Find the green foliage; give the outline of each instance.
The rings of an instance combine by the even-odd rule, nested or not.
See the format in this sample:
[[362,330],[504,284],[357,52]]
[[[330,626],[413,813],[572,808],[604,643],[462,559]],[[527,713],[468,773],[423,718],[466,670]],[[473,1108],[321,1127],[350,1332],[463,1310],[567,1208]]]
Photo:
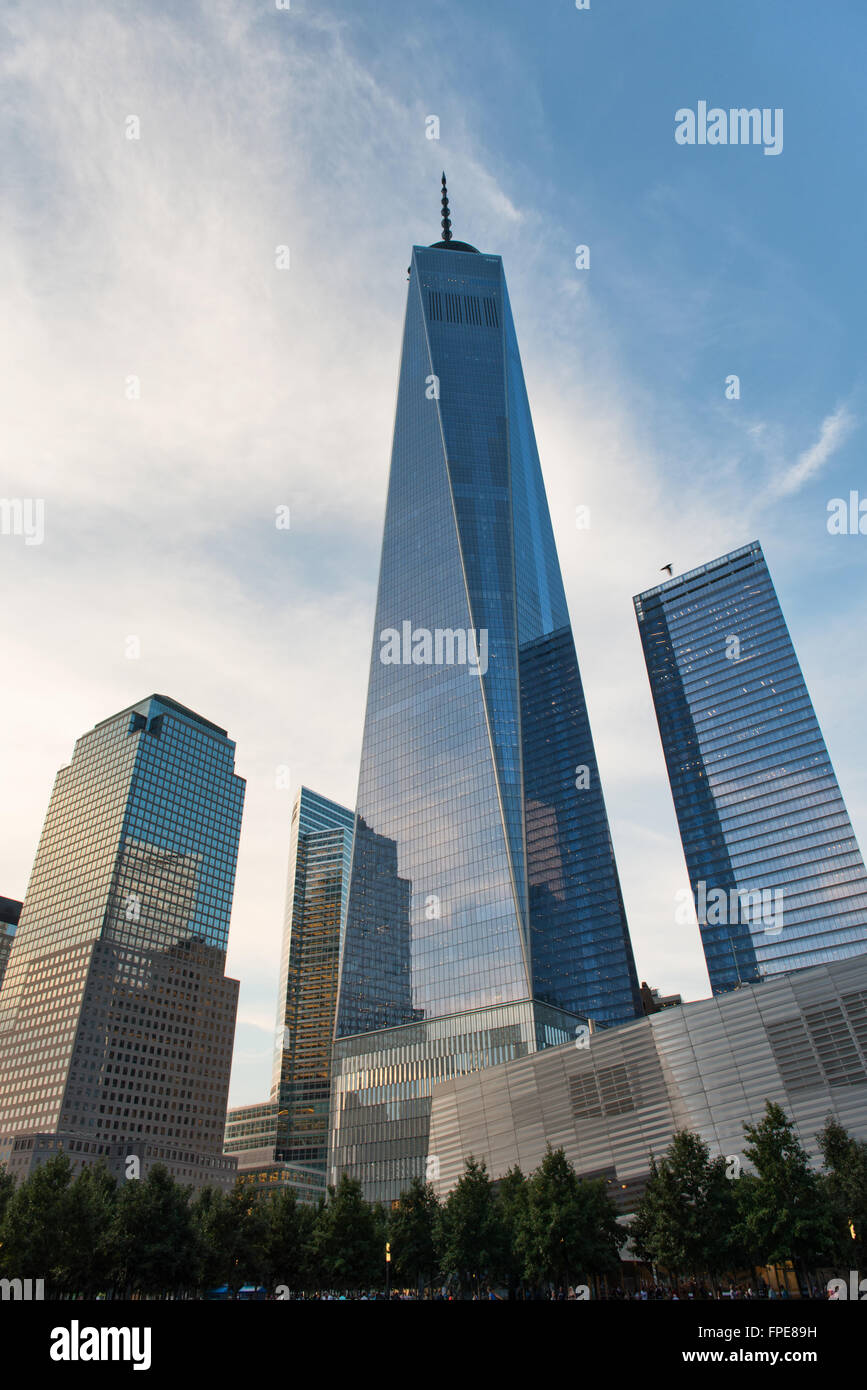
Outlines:
[[512,1294],[524,1278],[525,1259],[522,1247],[522,1235],[527,1212],[527,1181],[519,1166],[515,1166],[507,1171],[499,1184],[499,1211],[504,1230],[503,1276]]
[[16,1188],[8,1197],[1,1233],[5,1272],[15,1278],[45,1278],[49,1294],[56,1295],[72,1291],[72,1273],[78,1254],[71,1231],[72,1202],[71,1191],[73,1180],[71,1164],[67,1156],[61,1152],[39,1165],[27,1182]]
[[383,1215],[363,1200],[361,1184],[344,1172],[336,1188],[329,1188],[329,1200],[319,1211],[313,1237],[314,1253],[320,1263],[320,1273],[326,1285],[337,1288],[358,1289],[381,1285],[384,1280],[386,1238]]
[[616,1274],[620,1266],[619,1253],[626,1241],[626,1231],[618,1220],[617,1209],[604,1180],[600,1179],[580,1180],[577,1188],[580,1243],[576,1250],[577,1262],[573,1273],[594,1274]]
[[528,1180],[523,1215],[518,1231],[518,1245],[524,1257],[525,1276],[533,1283],[553,1283],[558,1287],[567,1286],[577,1275],[617,1270],[617,1251],[624,1242],[624,1233],[617,1221],[617,1212],[602,1181],[580,1181],[562,1149],[552,1151],[549,1145],[545,1158]]
[[144,1178],[125,1181],[118,1195],[110,1236],[117,1284],[122,1291],[156,1294],[190,1287],[193,1283],[197,1250],[190,1205],[190,1190],[174,1182],[163,1164],[155,1164]]
[[[2,1230],[2,1224],[8,1202],[15,1189],[15,1180],[7,1170],[5,1164],[0,1164],[0,1230]],[[0,1246],[0,1268],[2,1268],[2,1246]]]
[[117,1184],[101,1162],[84,1168],[68,1189],[68,1282],[72,1291],[90,1297],[111,1286],[115,1260],[112,1242],[112,1228],[117,1200]]
[[431,1284],[438,1267],[436,1235],[440,1209],[437,1198],[431,1185],[416,1176],[401,1197],[397,1209],[391,1213],[388,1238],[390,1242],[395,1282],[406,1287]]
[[193,1197],[190,1208],[193,1243],[193,1266],[196,1286],[205,1291],[230,1284],[234,1271],[234,1257],[232,1224],[234,1219],[227,1195],[214,1187],[204,1187]]
[[265,1278],[267,1266],[267,1247],[268,1224],[265,1200],[260,1198],[248,1185],[238,1180],[226,1199],[228,1211],[228,1245],[232,1260],[232,1271],[228,1281],[231,1290],[238,1290],[247,1282],[258,1286]]
[[834,1231],[834,1260],[844,1266],[862,1269],[867,1259],[867,1143],[855,1140],[841,1124],[829,1115],[825,1127],[816,1137],[825,1164],[824,1188],[829,1204]]
[[478,1162],[471,1156],[466,1159],[465,1171],[442,1207],[437,1241],[442,1271],[456,1276],[463,1293],[475,1286],[477,1292],[482,1283],[498,1280],[506,1262],[506,1240],[505,1229],[484,1161]]
[[313,1206],[298,1202],[295,1190],[289,1186],[268,1194],[262,1203],[262,1215],[265,1225],[264,1250],[264,1282],[270,1289],[284,1284],[294,1290],[306,1290],[316,1285],[316,1269],[312,1250],[317,1211]]
[[[616,1269],[625,1233],[604,1181],[580,1180],[562,1150],[551,1150],[527,1179],[517,1166],[493,1184],[483,1161],[468,1157],[463,1175],[443,1203],[420,1177],[413,1180],[392,1213],[363,1200],[361,1184],[347,1175],[316,1205],[300,1203],[291,1186],[267,1190],[238,1181],[229,1194],[207,1187],[194,1196],[160,1165],[118,1187],[102,1165],[85,1167],[76,1179],[63,1152],[41,1164],[20,1186],[0,1167],[0,1271],[5,1277],[45,1279],[49,1296],[203,1291],[226,1284],[233,1293],[247,1282],[297,1290],[384,1288],[386,1241],[391,1242],[393,1286],[432,1285],[444,1275],[456,1279],[464,1293],[505,1282],[513,1293],[522,1281],[563,1285]],[[638,1254],[676,1274],[715,1275],[747,1264],[802,1263],[863,1267],[867,1226],[867,1144],[854,1140],[832,1116],[817,1139],[825,1162],[822,1175],[812,1170],[791,1122],[779,1106],[768,1102],[761,1122],[745,1126],[745,1154],[757,1171],[727,1180],[725,1158],[712,1159],[701,1136],[680,1130],[663,1158],[651,1160],[651,1176],[628,1231]]]
[[629,1229],[630,1237],[640,1257],[679,1274],[719,1274],[734,1256],[733,1239],[737,1221],[736,1185],[745,1179],[731,1180],[726,1177],[726,1160],[722,1157],[711,1160],[708,1145],[694,1132],[683,1130],[676,1133],[666,1155],[658,1161],[651,1157],[651,1174]]
[[788,1260],[822,1262],[833,1255],[835,1240],[832,1208],[817,1173],[810,1168],[806,1153],[795,1134],[793,1123],[778,1104],[767,1101],[763,1118],[756,1124],[743,1126],[747,1142],[743,1150],[757,1172],[743,1175],[736,1184],[739,1210],[739,1226],[744,1245],[752,1252],[757,1264],[780,1264]]

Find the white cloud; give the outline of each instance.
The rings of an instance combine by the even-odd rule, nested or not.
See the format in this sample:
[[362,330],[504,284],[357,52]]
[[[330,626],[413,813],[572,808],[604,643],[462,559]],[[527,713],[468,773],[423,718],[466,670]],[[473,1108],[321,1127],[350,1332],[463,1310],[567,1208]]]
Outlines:
[[800,454],[796,462],[770,483],[769,493],[770,497],[781,497],[795,494],[808,482],[819,473],[828,461],[843,445],[855,429],[857,422],[855,417],[845,405],[841,405],[822,421],[818,438],[814,444]]
[[[0,231],[0,379],[4,396],[3,493],[46,498],[46,541],[41,547],[0,546],[8,594],[1,619],[6,668],[0,754],[8,778],[5,893],[23,895],[54,775],[85,728],[148,693],[161,690],[228,728],[248,784],[228,966],[241,979],[243,1027],[275,1014],[291,794],[274,788],[275,766],[289,762],[293,779],[349,805],[354,801],[410,243],[439,239],[439,171],[448,171],[455,236],[504,255],[578,649],[641,975],[667,991],[708,992],[697,934],[670,935],[671,887],[684,868],[631,602],[670,559],[680,572],[751,537],[752,478],[744,478],[738,450],[705,436],[706,415],[689,420],[676,388],[657,399],[623,368],[621,347],[596,286],[615,277],[613,254],[599,280],[579,278],[572,248],[582,237],[516,198],[489,170],[501,166],[479,142],[465,94],[438,81],[434,105],[428,88],[429,54],[386,88],[349,48],[343,26],[326,15],[246,9],[222,1],[163,15],[57,4],[48,27],[33,8],[14,13],[5,74],[11,146],[4,170],[14,209]],[[618,285],[624,302],[679,346],[707,309],[701,284],[681,301],[641,266]],[[243,1065],[233,1084],[236,1103],[266,1095],[270,1073]],[[809,453],[817,469],[848,429],[845,410]],[[443,141],[425,140],[424,115],[442,115]],[[591,531],[575,531],[575,505],[591,505]],[[141,660],[124,660],[123,638],[141,635]],[[289,503],[292,529],[275,531],[274,508]],[[290,245],[291,269],[275,269],[275,246]],[[124,138],[127,115],[141,118],[141,140]],[[140,377],[141,399],[125,398],[127,376]]]

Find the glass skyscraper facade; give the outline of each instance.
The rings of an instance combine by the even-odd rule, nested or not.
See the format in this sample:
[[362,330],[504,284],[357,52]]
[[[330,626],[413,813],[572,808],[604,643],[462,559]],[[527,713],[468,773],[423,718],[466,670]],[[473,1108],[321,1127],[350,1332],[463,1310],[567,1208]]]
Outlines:
[[102,722],[77,741],[71,763],[57,776],[0,999],[0,1153],[18,1173],[26,1171],[30,1155],[61,1145],[79,1165],[102,1157],[111,1163],[129,1154],[164,1163],[175,1176],[196,1185],[231,1177],[235,1164],[221,1156],[239,984],[224,973],[245,783],[234,773],[234,746],[223,729],[164,696],[154,695]]
[[393,1199],[414,1175],[429,1172],[428,1129],[431,1084],[439,1077],[471,1071],[573,1036],[578,1017],[608,1026],[640,1015],[639,990],[501,260],[449,239],[412,255],[357,804],[358,815],[341,971],[334,1063],[331,1175],[350,1170],[372,1198]]
[[354,813],[302,786],[294,806],[291,827],[289,875],[281,968],[276,1044],[271,1095],[278,1103],[277,1158],[289,1162],[313,1163],[324,1172],[327,1164],[332,1043],[335,1023],[341,931],[345,920],[352,850]]
[[22,902],[4,897],[0,897],[0,987],[1,987],[14,940],[19,920]]
[[759,543],[754,542],[637,596],[634,603],[712,988],[715,993],[777,973],[855,955],[867,950],[867,873]]
[[234,1108],[228,1114],[225,1153],[237,1155],[241,1173],[265,1184],[286,1179],[307,1200],[324,1192],[328,1149],[331,1079],[331,1055],[335,1021],[340,944],[347,904],[355,817],[350,810],[302,786],[293,807],[271,1100],[263,1104]]

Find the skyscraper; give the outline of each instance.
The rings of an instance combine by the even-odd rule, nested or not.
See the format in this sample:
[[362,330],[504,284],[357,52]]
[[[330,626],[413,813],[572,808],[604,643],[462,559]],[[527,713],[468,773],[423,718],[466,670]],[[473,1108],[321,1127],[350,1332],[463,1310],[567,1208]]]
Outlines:
[[114,1172],[127,1175],[126,1158],[138,1157],[140,1173],[159,1160],[179,1179],[194,1185],[232,1180],[235,1163],[221,1154],[239,986],[224,970],[245,784],[234,772],[234,745],[221,728],[164,696],[154,695],[104,721],[77,741],[71,763],[58,772],[0,999],[0,1156],[21,1177],[43,1156],[62,1146],[77,1166],[103,1158]]
[[867,949],[867,873],[759,543],[754,542],[637,596],[634,602],[712,988],[717,993],[764,976],[859,954]]
[[279,988],[273,1076],[270,1102],[231,1109],[228,1118],[224,1152],[237,1155],[240,1174],[259,1182],[288,1181],[304,1199],[324,1193],[327,1163],[332,1041],[334,1032],[341,933],[345,919],[355,818],[352,811],[302,786],[294,802],[291,823],[289,866]]
[[573,1036],[578,1017],[610,1025],[641,1014],[638,985],[501,261],[453,239],[443,179],[443,239],[431,248],[413,248],[359,782],[355,847],[343,951],[336,1040],[331,1173],[347,1169],[362,1179],[368,1197],[394,1198],[412,1175],[427,1172],[430,1087],[436,1079],[477,1069]]
[[272,1094],[286,1118],[278,1128],[278,1156],[289,1162],[312,1162],[325,1171],[327,1161],[332,1040],[334,1031],[341,929],[345,918],[353,837],[354,816],[352,812],[302,786],[293,809],[290,845],[290,864],[282,958]]
[[11,951],[20,917],[20,912],[23,905],[20,901],[0,896],[0,987],[1,987]]

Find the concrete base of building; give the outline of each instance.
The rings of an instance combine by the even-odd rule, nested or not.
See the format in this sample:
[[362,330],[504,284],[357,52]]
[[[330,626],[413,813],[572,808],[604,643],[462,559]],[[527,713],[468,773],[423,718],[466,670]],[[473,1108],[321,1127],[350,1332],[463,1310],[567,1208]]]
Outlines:
[[40,1132],[0,1136],[0,1160],[17,1182],[23,1182],[42,1163],[62,1152],[67,1155],[76,1175],[86,1166],[103,1163],[109,1173],[119,1181],[146,1177],[152,1167],[161,1163],[176,1182],[196,1189],[212,1186],[224,1191],[231,1190],[237,1175],[237,1161],[233,1156],[205,1154],[162,1142],[133,1143],[99,1141],[81,1134]]
[[767,1100],[778,1103],[793,1120],[798,1137],[814,1164],[822,1162],[816,1139],[830,1114],[857,1139],[867,1141],[867,954],[768,978],[717,997],[672,1008],[634,1022],[579,1036],[574,1044],[550,1048],[434,1085],[431,1093],[428,1173],[441,1197],[460,1179],[468,1154],[485,1161],[492,1179],[503,1176],[515,1164],[528,1174],[542,1162],[548,1145],[562,1149],[580,1176],[605,1177],[622,1213],[633,1209],[648,1176],[650,1154],[663,1155],[677,1130],[690,1129],[704,1138],[713,1156],[725,1155],[734,1171],[748,1171],[743,1125],[761,1120]]

